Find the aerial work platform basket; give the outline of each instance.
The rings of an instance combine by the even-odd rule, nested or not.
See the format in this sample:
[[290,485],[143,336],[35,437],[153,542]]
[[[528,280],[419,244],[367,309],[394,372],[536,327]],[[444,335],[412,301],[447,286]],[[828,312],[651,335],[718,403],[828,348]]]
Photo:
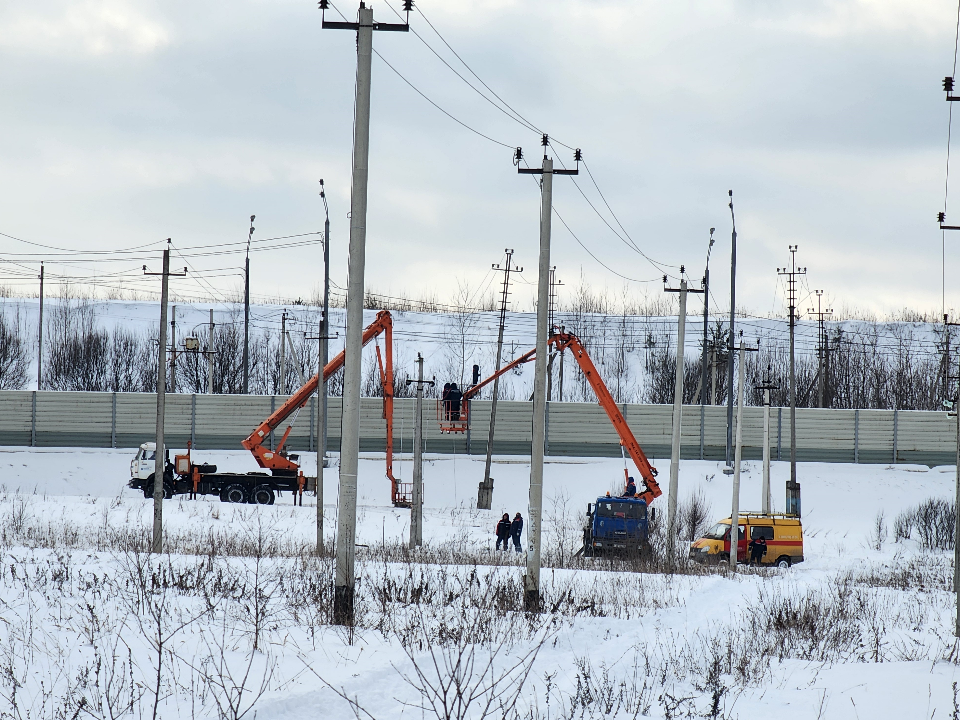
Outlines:
[[437,418],[441,433],[465,433],[468,427],[469,413],[469,401],[465,400],[457,401],[444,401],[439,398],[436,402]]

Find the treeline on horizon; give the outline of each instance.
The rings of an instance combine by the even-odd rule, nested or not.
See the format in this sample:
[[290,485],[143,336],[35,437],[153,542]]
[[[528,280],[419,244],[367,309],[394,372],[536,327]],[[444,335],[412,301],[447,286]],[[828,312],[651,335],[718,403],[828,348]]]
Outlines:
[[[945,327],[932,323],[925,339],[912,323],[931,321],[905,310],[900,321],[877,322],[861,319],[856,333],[836,326],[826,332],[825,351],[799,346],[796,357],[797,406],[806,407],[939,410],[956,394],[956,382],[949,378]],[[676,350],[662,323],[644,324],[643,318],[670,316],[672,305],[662,299],[630,305],[581,289],[555,310],[554,322],[580,337],[617,402],[673,403]],[[139,330],[118,325],[112,329],[101,327],[92,298],[61,296],[48,299],[45,312],[42,390],[155,392],[157,380],[157,325]],[[473,363],[492,369],[494,348],[490,338],[480,336],[477,314],[491,310],[468,302],[471,293],[460,291],[452,304],[433,307],[444,314],[444,352],[434,371],[441,386],[448,380],[466,386]],[[21,389],[35,384],[36,328],[26,327],[22,305],[13,298],[0,300],[0,390]],[[745,368],[745,396],[747,404],[762,405],[764,384],[772,385],[771,401],[774,406],[789,405],[789,345],[783,337],[764,338],[758,352],[747,353]],[[725,322],[710,325],[707,383],[702,389],[702,355],[687,350],[684,365],[684,403],[699,404],[701,391],[717,405],[726,402],[729,333]],[[243,308],[239,305],[215,325],[212,345],[214,394],[243,393]],[[267,328],[250,329],[249,393],[281,394],[280,334]],[[551,399],[576,402],[596,401],[585,377],[571,357],[551,361]],[[180,350],[168,378],[168,391],[203,394],[207,388],[208,361],[204,354]],[[300,379],[317,373],[317,342],[291,332],[293,351],[285,351],[287,393],[300,386]],[[428,304],[370,294],[364,303],[369,309],[432,312]],[[501,399],[529,400],[530,385],[520,372],[506,375],[501,383]],[[382,396],[376,360],[364,362],[363,395]],[[396,397],[409,397],[408,371],[398,363],[394,383]],[[320,315],[313,297],[309,303],[299,302],[315,327]],[[335,375],[327,385],[331,396],[342,393],[342,374]],[[698,335],[703,328],[691,315],[687,332]],[[205,327],[200,337],[202,350],[207,350]]]

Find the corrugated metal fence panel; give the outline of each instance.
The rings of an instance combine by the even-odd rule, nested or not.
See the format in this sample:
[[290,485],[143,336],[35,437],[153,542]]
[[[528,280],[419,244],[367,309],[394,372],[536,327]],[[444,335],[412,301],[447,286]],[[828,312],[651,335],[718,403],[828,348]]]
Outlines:
[[112,413],[112,393],[60,392],[56,393],[42,392],[37,394],[36,420],[37,446],[68,446],[109,447],[111,443]]
[[32,400],[33,393],[29,391],[1,391],[0,396],[0,443],[7,445],[29,445],[31,440]]
[[[855,440],[859,440],[859,461],[866,463],[894,463],[894,412],[890,410],[837,410],[797,409],[798,460],[805,461],[853,462]],[[272,412],[270,396],[196,395],[196,417],[192,417],[193,395],[167,394],[166,436],[172,447],[184,447],[191,435],[191,420],[195,423],[196,446],[202,449],[233,448]],[[36,392],[36,443],[41,446],[68,445],[106,448],[111,442],[114,393]],[[619,441],[602,408],[594,403],[550,403],[548,449],[550,455],[619,456]],[[897,462],[936,464],[953,463],[956,449],[956,420],[941,412],[901,411],[897,413]],[[118,447],[134,447],[155,437],[156,398],[154,394],[116,393],[116,440]],[[620,408],[648,457],[661,459],[669,457],[672,428],[672,406],[628,405]],[[532,427],[530,402],[500,401],[493,452],[500,454],[528,454]],[[0,396],[0,445],[26,445],[30,444],[34,393],[27,391],[1,391]],[[428,451],[464,453],[467,449],[466,434],[441,434],[435,400],[424,399],[424,439]],[[361,449],[382,452],[386,436],[380,398],[364,398],[361,407]],[[709,459],[723,459],[726,439],[726,406],[704,407],[704,456]],[[395,448],[399,453],[412,451],[415,399],[406,398],[395,401]],[[684,458],[700,457],[700,406],[685,406],[682,417],[681,451]],[[744,408],[744,458],[755,459],[762,457],[762,407]],[[491,402],[474,400],[471,409],[470,451],[475,455],[485,453]],[[317,427],[310,402],[297,417],[287,448],[304,453],[311,445],[310,430]],[[331,451],[339,450],[342,398],[328,398],[328,446]],[[789,410],[783,408],[780,440],[783,460],[789,456]],[[778,408],[771,408],[770,444],[775,458]],[[275,433],[274,442],[278,442],[286,425]],[[284,398],[276,397],[272,406],[279,406]],[[855,417],[859,414],[859,431],[855,432]]]

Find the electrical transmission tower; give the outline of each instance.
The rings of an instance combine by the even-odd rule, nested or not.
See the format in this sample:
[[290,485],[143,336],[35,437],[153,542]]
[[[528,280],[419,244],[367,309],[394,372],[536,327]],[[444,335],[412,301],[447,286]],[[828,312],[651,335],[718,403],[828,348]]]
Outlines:
[[[490,476],[496,417],[500,377],[496,375],[493,385],[493,394],[491,406],[485,462],[484,480],[479,484],[477,509],[491,509],[492,503],[493,480]],[[499,320],[498,337],[495,364],[495,374],[501,370],[502,352],[506,314],[508,303],[510,279],[511,272],[523,272],[523,268],[511,266],[514,249],[505,249],[506,259],[503,268],[498,264],[493,264],[492,268],[503,273]]]
[[831,308],[823,309],[822,303],[823,290],[814,290],[817,297],[817,309],[809,308],[807,313],[816,317],[818,324],[817,354],[818,360],[818,407],[823,408],[825,403],[826,378],[828,374],[829,362],[829,355],[828,340],[825,322],[827,318],[831,317],[833,312]]
[[787,483],[786,494],[786,509],[788,513],[800,516],[800,487],[796,478],[796,386],[795,363],[795,326],[797,318],[796,305],[796,289],[797,277],[806,274],[806,268],[796,268],[795,257],[798,245],[791,245],[787,247],[791,255],[791,263],[790,268],[777,268],[778,274],[787,278],[788,295],[790,357],[789,399],[790,405],[790,478]]

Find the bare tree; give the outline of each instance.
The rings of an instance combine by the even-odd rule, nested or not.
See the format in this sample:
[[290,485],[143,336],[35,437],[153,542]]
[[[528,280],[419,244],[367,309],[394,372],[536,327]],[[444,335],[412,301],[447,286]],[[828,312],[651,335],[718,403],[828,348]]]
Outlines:
[[20,303],[16,304],[12,318],[8,316],[6,310],[7,302],[0,306],[0,389],[20,389],[26,384],[29,367],[29,350],[27,346],[26,332],[21,321],[20,310]]

